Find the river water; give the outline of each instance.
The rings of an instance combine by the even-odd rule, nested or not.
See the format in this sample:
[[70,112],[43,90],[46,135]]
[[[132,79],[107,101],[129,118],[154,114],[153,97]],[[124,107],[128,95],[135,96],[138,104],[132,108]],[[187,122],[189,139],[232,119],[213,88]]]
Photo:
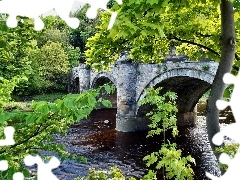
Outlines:
[[[70,128],[67,136],[55,135],[57,141],[65,144],[69,152],[86,157],[88,160],[87,164],[77,162],[73,160],[65,160],[54,172],[60,180],[72,180],[79,176],[86,176],[90,168],[101,169],[108,169],[113,166],[117,166],[128,178],[132,176],[139,179],[147,172],[147,168],[142,160],[144,156],[160,149],[163,139],[161,136],[152,138],[146,138],[147,132],[124,133],[115,131],[115,119],[116,109],[101,109],[93,112],[88,120],[82,120]],[[183,155],[192,155],[196,161],[196,166],[192,166],[195,173],[194,180],[207,180],[205,173],[207,171],[216,175],[220,175],[220,172],[217,166],[215,157],[212,152],[208,141],[204,112],[204,105],[199,104],[198,121],[195,126],[189,126],[179,127],[179,136],[173,140],[182,151]],[[233,120],[230,112],[226,111],[221,114],[221,126],[225,126],[228,122]],[[160,172],[157,179],[163,179]]]

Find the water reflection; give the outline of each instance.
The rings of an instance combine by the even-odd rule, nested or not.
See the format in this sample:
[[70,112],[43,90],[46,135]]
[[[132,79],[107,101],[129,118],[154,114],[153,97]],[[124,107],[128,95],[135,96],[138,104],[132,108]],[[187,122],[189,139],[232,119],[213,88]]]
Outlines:
[[[147,171],[145,164],[142,160],[144,156],[160,149],[163,137],[160,136],[151,138],[146,138],[147,132],[124,133],[115,131],[115,119],[116,109],[103,109],[93,112],[89,120],[82,120],[80,123],[76,124],[69,129],[69,133],[66,137],[56,136],[58,141],[66,144],[68,151],[84,156],[88,158],[88,164],[80,164],[74,161],[64,161],[58,169],[54,171],[60,179],[69,180],[73,179],[79,175],[84,176],[86,175],[90,167],[105,169],[109,169],[112,165],[117,165],[125,175],[129,177],[132,176],[139,178],[143,176]],[[183,155],[187,155],[191,154],[196,160],[196,166],[193,167],[195,174],[194,180],[203,180],[207,179],[205,175],[205,170],[212,174],[219,175],[220,171],[217,167],[216,162],[210,147],[207,136],[207,131],[204,116],[204,108],[201,104],[198,108],[200,118],[195,126],[183,127],[179,127],[179,136],[172,140],[177,143],[178,147],[182,150]],[[160,172],[158,179],[163,179]],[[227,115],[223,113],[224,116]]]
[[[229,106],[224,110],[220,111],[219,116],[219,122],[222,123],[227,123],[225,124],[233,123],[235,122],[234,117],[232,113],[231,109]],[[199,103],[197,107],[198,111],[198,116],[206,116],[206,103]]]

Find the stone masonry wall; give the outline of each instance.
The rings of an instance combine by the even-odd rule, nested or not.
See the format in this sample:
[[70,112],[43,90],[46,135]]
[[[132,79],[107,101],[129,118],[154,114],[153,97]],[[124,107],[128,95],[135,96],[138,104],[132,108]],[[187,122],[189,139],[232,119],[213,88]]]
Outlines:
[[[125,132],[141,130],[147,128],[146,121],[140,118],[135,118],[138,110],[137,102],[144,97],[145,93],[144,89],[148,87],[153,87],[162,81],[172,77],[182,76],[194,78],[198,79],[211,84],[213,80],[218,67],[218,63],[212,62],[189,62],[185,60],[182,63],[181,61],[172,63],[171,61],[164,63],[160,65],[156,64],[139,64],[129,61],[129,56],[125,54],[119,58],[114,66],[112,66],[112,71],[106,72],[101,72],[97,73],[92,70],[88,69],[84,64],[80,64],[79,66],[72,69],[72,77],[73,81],[77,76],[79,80],[80,93],[94,86],[98,78],[105,77],[111,80],[115,85],[117,89],[117,105],[116,126],[116,130]],[[190,112],[186,112],[189,121],[189,114],[195,114]],[[182,117],[185,117],[184,113]]]

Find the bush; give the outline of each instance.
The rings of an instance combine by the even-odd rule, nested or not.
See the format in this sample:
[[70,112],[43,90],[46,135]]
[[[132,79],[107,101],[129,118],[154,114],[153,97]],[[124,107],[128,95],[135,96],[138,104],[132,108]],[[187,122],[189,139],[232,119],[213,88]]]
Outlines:
[[33,73],[33,77],[30,79],[30,83],[32,87],[32,90],[34,94],[40,93],[53,92],[63,92],[67,90],[67,85],[69,68],[70,66],[67,55],[62,47],[61,43],[48,41],[47,43],[40,48],[35,57],[36,59],[35,68],[35,73]]
[[[89,173],[88,173],[87,177],[80,177],[73,179],[76,180],[124,180],[126,179],[119,169],[118,167],[114,166],[112,167],[111,167],[109,171],[105,170],[101,170],[100,168],[100,170],[90,169]],[[130,180],[136,180],[136,179],[131,177],[131,178],[128,179]]]

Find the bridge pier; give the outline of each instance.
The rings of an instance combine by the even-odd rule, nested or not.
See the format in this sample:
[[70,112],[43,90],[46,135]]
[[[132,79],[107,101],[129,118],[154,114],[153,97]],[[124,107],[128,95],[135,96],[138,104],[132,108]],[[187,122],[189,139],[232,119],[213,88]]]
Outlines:
[[82,63],[77,67],[79,67],[79,71],[78,75],[79,79],[79,92],[81,93],[85,91],[90,89],[90,68],[86,67],[86,65]]
[[126,132],[135,132],[145,130],[149,129],[148,128],[149,121],[145,120],[147,119],[142,119],[138,117],[134,116],[132,117],[124,116],[126,117],[121,116],[120,117],[118,113],[116,116],[116,129],[117,131]]
[[128,132],[132,132],[140,130],[143,128],[142,126],[141,120],[139,120],[136,116],[137,103],[136,100],[136,83],[137,79],[136,64],[134,64],[128,61],[118,61],[117,64],[117,72],[119,76],[117,82],[117,104],[116,125],[116,129],[117,131]]
[[177,113],[177,125],[182,126],[188,125],[192,125],[196,124],[197,117],[197,113],[195,112],[187,112],[183,113]]
[[197,105],[196,105],[193,111],[194,112],[185,112],[183,113],[179,112],[176,114],[177,120],[177,125],[181,126],[190,125],[195,125],[197,120]]

